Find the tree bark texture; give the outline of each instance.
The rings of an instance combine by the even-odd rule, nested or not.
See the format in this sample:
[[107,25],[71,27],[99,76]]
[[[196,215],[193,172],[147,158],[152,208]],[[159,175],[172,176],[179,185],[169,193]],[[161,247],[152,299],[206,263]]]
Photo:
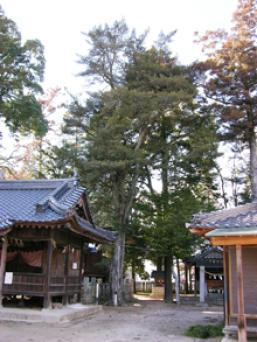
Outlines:
[[123,302],[123,268],[125,249],[125,232],[121,231],[119,231],[116,242],[115,243],[114,253],[112,263],[112,281],[111,285],[112,289],[112,303],[114,306],[121,305]]
[[157,262],[157,272],[161,272],[162,270],[163,258],[162,257],[158,257]]
[[249,140],[250,148],[250,169],[251,187],[252,199],[253,201],[257,201],[257,147],[256,136],[255,132],[252,132],[250,136],[250,142]]
[[[126,236],[125,231],[131,214],[133,203],[138,192],[137,185],[138,180],[139,176],[140,168],[139,164],[137,164],[133,175],[130,183],[129,190],[126,192],[124,189],[125,180],[124,176],[121,172],[117,172],[114,181],[114,201],[117,213],[117,218],[120,225],[117,238],[115,245],[114,254],[112,262],[112,282],[111,286],[112,290],[112,302],[114,306],[123,304],[124,299],[123,292],[124,286],[123,274],[124,268],[125,244],[125,240]],[[147,127],[143,127],[140,131],[137,143],[135,147],[135,151],[139,150],[144,144],[146,139]]]
[[133,285],[133,293],[135,294],[137,293],[136,282],[136,278],[135,265],[133,260],[132,262],[132,266],[131,266]]
[[171,302],[173,301],[172,292],[172,283],[171,279],[172,271],[172,257],[166,256],[164,259],[165,272],[164,277],[164,287],[165,285],[164,294],[164,300],[167,302]]
[[188,267],[186,263],[184,264],[185,276],[185,293],[187,294],[189,293],[188,278]]

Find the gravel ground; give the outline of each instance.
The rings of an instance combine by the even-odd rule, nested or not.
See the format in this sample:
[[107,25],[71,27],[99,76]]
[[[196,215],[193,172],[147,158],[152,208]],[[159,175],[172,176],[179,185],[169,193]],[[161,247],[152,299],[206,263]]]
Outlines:
[[[215,307],[203,308],[194,306],[184,305],[166,304],[161,301],[140,300],[130,305],[120,308],[104,307],[103,311],[95,315],[84,320],[60,324],[32,323],[4,322],[0,322],[0,342],[7,342],[83,342],[128,342],[132,341],[162,342],[172,342],[200,341],[202,340],[189,338],[183,336],[185,331],[189,326],[197,324],[214,324],[222,322],[223,316],[222,307]],[[221,338],[207,340],[214,342],[221,341]]]

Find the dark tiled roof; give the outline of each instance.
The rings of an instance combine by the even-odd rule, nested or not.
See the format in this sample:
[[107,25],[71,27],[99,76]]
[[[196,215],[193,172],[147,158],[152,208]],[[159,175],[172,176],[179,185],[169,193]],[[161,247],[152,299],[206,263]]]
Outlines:
[[[26,222],[49,223],[64,220],[71,216],[75,215],[73,209],[78,203],[85,192],[85,188],[78,186],[77,181],[74,177],[69,179],[52,180],[12,181],[0,181],[0,230],[11,228],[16,223]],[[115,239],[112,233],[100,228],[96,228],[84,219],[80,218],[78,223],[81,229],[90,232],[91,235],[111,241]]]
[[216,247],[208,246],[208,247],[204,249],[193,256],[185,259],[185,262],[198,266],[204,266],[214,268],[218,268],[223,267],[223,250],[218,247]]
[[222,267],[223,263],[223,251],[217,247],[210,247],[200,253],[195,255],[195,262],[197,266],[205,266],[203,265],[210,267]]
[[243,205],[230,209],[218,210],[213,212],[207,213],[195,214],[188,228],[224,228],[224,229],[228,228],[253,227],[257,227],[257,202],[247,204]]
[[6,216],[4,215],[1,216],[0,214],[0,230],[2,229],[6,229],[12,226],[13,222]]
[[115,241],[116,237],[116,235],[114,232],[95,226],[94,226],[87,221],[83,219],[77,215],[75,215],[76,222],[80,225],[79,226],[85,229],[85,231],[89,232],[91,234],[96,236],[97,237],[105,239],[107,241]]
[[[56,221],[62,219],[68,215],[68,210],[72,208],[85,190],[84,188],[77,187],[75,179],[64,179],[60,180],[48,180],[26,181],[0,181],[0,221],[2,227],[8,227],[11,222],[23,221],[30,222],[43,222]],[[64,203],[61,202],[65,196]]]

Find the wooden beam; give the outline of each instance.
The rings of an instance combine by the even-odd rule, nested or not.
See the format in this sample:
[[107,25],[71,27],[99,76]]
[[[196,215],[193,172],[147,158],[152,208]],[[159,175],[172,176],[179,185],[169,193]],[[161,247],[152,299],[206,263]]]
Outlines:
[[237,297],[238,315],[237,319],[238,327],[238,341],[241,342],[247,342],[247,340],[246,319],[244,309],[244,298],[243,277],[243,273],[242,252],[242,246],[240,245],[236,245],[236,255],[237,287]]
[[224,237],[211,237],[210,240],[213,245],[221,246],[238,245],[257,245],[257,236],[228,236]]
[[[257,320],[257,314],[245,314],[245,317],[246,319]],[[236,318],[238,317],[238,314],[234,313],[230,315],[231,317]]]
[[28,227],[24,229],[24,228],[15,227],[9,234],[10,238],[14,238],[23,240],[27,240],[31,241],[32,240],[43,241],[47,241],[49,237],[48,230],[47,228],[39,228],[35,229],[35,228]]
[[1,256],[0,269],[0,308],[2,305],[2,295],[4,282],[5,274],[6,262],[7,256],[7,252],[8,242],[7,237],[3,237],[2,240],[3,241],[2,244]]

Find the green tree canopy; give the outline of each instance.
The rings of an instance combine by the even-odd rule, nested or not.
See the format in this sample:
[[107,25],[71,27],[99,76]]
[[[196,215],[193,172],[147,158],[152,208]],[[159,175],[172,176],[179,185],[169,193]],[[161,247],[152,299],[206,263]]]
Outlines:
[[257,16],[257,4],[256,0],[239,0],[239,4],[233,18],[233,25],[230,32],[226,32],[222,30],[213,31],[209,31],[199,39],[208,58],[204,61],[195,65],[195,69],[199,86],[201,86],[205,97],[205,104],[210,105],[216,115],[217,121],[220,127],[220,136],[224,139],[234,142],[238,141],[250,149],[251,192],[253,199],[257,199],[257,154],[256,137],[257,115],[257,93],[256,89],[257,77],[257,48],[256,44],[257,36],[256,28]]
[[43,78],[44,66],[45,64],[42,44],[37,40],[28,40],[23,43],[19,32],[15,23],[5,15],[0,6],[0,34],[1,38],[0,45],[0,117],[2,117],[9,128],[13,131],[19,131],[25,133],[32,131],[39,135],[43,135],[47,129],[47,124],[43,117],[41,107],[35,96],[38,93],[43,92],[40,83]]
[[[113,270],[118,269],[117,273],[112,275],[115,281],[114,294],[116,290],[121,301],[124,256],[126,236],[130,235],[135,240],[138,224],[133,217],[135,203],[156,170],[162,178],[161,205],[153,205],[154,215],[158,218],[154,222],[165,235],[166,242],[174,235],[174,240],[162,246],[163,252],[171,261],[175,251],[176,236],[183,240],[184,231],[176,235],[175,230],[179,230],[188,216],[188,211],[180,214],[176,221],[170,222],[177,208],[173,207],[173,213],[169,209],[173,195],[181,198],[180,205],[186,195],[194,197],[198,193],[187,191],[194,181],[194,189],[208,183],[207,189],[212,182],[209,170],[214,166],[210,159],[215,157],[216,145],[211,134],[214,126],[197,108],[195,101],[197,93],[188,69],[180,65],[172,56],[168,45],[173,34],[161,35],[150,50],[143,47],[141,38],[132,38],[127,29],[114,39],[123,44],[113,44],[113,31],[117,23],[110,27],[96,28],[90,33],[92,49],[84,59],[86,76],[94,76],[107,84],[108,88],[91,95],[84,105],[75,99],[71,104],[69,114],[66,119],[65,131],[67,135],[65,148],[69,156],[74,155],[69,164],[77,165],[81,179],[90,190],[92,199],[97,211],[97,218],[100,224],[113,227],[118,233],[115,258],[113,260]],[[98,42],[104,40],[100,47],[108,45],[109,57],[105,56],[106,50],[99,50]],[[103,70],[114,71],[107,78]],[[68,156],[64,149],[58,156]],[[197,133],[202,140],[201,144],[197,139]],[[140,241],[140,245],[144,246],[144,241]],[[124,26],[122,21],[118,26]],[[93,59],[95,64],[90,64]],[[160,195],[155,194],[155,199]],[[158,246],[162,244],[160,240]]]

